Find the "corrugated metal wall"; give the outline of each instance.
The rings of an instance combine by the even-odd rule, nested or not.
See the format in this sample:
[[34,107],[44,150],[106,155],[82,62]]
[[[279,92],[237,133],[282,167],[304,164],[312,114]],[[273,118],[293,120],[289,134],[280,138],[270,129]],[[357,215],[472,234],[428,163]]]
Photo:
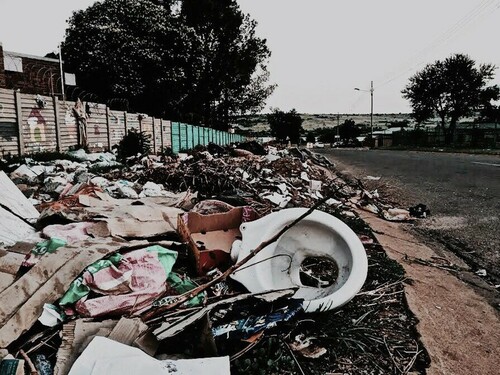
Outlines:
[[10,155],[19,155],[19,142],[17,125],[16,104],[14,92],[11,90],[0,89],[0,150],[2,157]]
[[111,142],[111,146],[117,145],[126,133],[125,128],[126,121],[125,116],[126,118],[126,112],[120,111],[109,110],[109,122]]
[[73,113],[73,109],[75,105],[75,102],[67,101],[59,101],[59,121],[60,127],[61,151],[67,151],[71,147],[75,147],[78,143],[78,125],[75,117]]
[[163,140],[163,144],[165,148],[168,147],[172,148],[172,135],[171,122],[167,120],[161,120],[162,124],[162,128],[163,132],[162,131]]
[[24,149],[25,153],[31,153],[55,150],[57,145],[56,138],[56,130],[54,104],[52,99],[44,96],[45,104],[41,109],[36,100],[37,96],[30,94],[21,94],[22,124],[22,131],[24,142]]
[[88,103],[90,108],[90,114],[87,119],[87,135],[88,145],[89,151],[94,152],[105,151],[103,150],[108,149],[108,144],[106,106],[102,104],[94,103]]
[[[21,153],[27,154],[46,151],[65,151],[78,145],[79,128],[73,109],[76,102],[68,101],[61,101],[56,98],[20,93],[12,90],[0,89],[0,155],[4,157]],[[117,144],[129,130],[136,129],[145,132],[151,136],[151,144],[153,152],[159,152],[165,148],[170,147],[174,153],[191,149],[199,145],[207,145],[211,142],[221,145],[226,145],[232,142],[239,142],[245,140],[242,136],[207,128],[155,118],[127,112],[111,110],[103,104],[88,102],[84,103],[87,114],[87,136],[89,151],[104,151]]]

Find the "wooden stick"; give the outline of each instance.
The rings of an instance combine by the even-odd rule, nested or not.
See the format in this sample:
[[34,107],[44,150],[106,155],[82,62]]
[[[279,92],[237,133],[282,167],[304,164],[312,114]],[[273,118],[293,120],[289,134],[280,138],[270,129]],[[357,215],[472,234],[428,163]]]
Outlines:
[[276,234],[269,239],[262,242],[243,259],[230,267],[225,272],[208,282],[193,289],[188,292],[173,298],[174,300],[169,304],[159,307],[154,310],[146,312],[142,315],[142,320],[145,321],[149,320],[153,317],[163,312],[174,308],[196,296],[207,289],[211,286],[224,280],[231,274],[265,248],[279,239],[282,235],[309,215],[320,206],[330,199],[330,196],[326,196],[291,223],[285,226]]
[[25,352],[21,348],[20,353],[28,365],[30,369],[30,374],[33,375],[39,375],[39,374],[31,360]]

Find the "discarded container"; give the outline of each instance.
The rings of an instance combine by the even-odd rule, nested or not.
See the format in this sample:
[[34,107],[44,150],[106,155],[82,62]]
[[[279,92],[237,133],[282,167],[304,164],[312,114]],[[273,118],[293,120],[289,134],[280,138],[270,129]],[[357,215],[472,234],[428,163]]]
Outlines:
[[251,221],[257,218],[256,212],[251,207],[236,207],[227,212],[208,215],[201,215],[195,212],[186,213],[178,216],[178,230],[184,242],[187,242],[196,268],[199,275],[203,275],[207,272],[214,268],[225,269],[231,264],[230,257],[231,247],[234,241],[241,238],[240,226],[242,223]]
[[5,375],[24,375],[24,360],[12,359],[3,359],[0,363],[0,374]]
[[[263,249],[240,270],[236,270],[230,277],[241,283],[252,292],[286,289],[293,287],[299,287],[293,298],[304,299],[303,307],[306,312],[324,311],[338,308],[353,298],[362,287],[367,275],[368,266],[367,257],[363,245],[357,236],[348,226],[338,219],[326,213],[316,210],[289,230],[277,241]],[[266,238],[270,238],[286,225],[292,222],[308,210],[304,208],[292,208],[273,213],[253,222],[242,224],[240,228],[243,237],[241,241],[235,241],[231,253],[234,262],[244,258]],[[308,279],[317,280],[317,286],[312,286]]]

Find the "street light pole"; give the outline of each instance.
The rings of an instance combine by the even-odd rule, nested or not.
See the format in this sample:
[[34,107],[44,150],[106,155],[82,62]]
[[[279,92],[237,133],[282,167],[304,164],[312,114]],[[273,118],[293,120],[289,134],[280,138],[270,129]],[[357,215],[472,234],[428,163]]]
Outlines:
[[363,90],[358,88],[354,88],[354,90],[359,91],[366,92],[370,92],[371,98],[371,102],[370,119],[371,137],[373,140],[373,96],[374,90],[373,85],[373,81],[371,81],[371,85],[369,90]]

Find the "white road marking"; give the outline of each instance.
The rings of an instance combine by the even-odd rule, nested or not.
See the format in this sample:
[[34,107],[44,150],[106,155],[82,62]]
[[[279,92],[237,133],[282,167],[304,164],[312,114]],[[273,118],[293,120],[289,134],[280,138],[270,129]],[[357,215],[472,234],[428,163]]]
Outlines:
[[474,164],[486,165],[491,166],[500,167],[500,164],[489,163],[481,162],[471,162]]

